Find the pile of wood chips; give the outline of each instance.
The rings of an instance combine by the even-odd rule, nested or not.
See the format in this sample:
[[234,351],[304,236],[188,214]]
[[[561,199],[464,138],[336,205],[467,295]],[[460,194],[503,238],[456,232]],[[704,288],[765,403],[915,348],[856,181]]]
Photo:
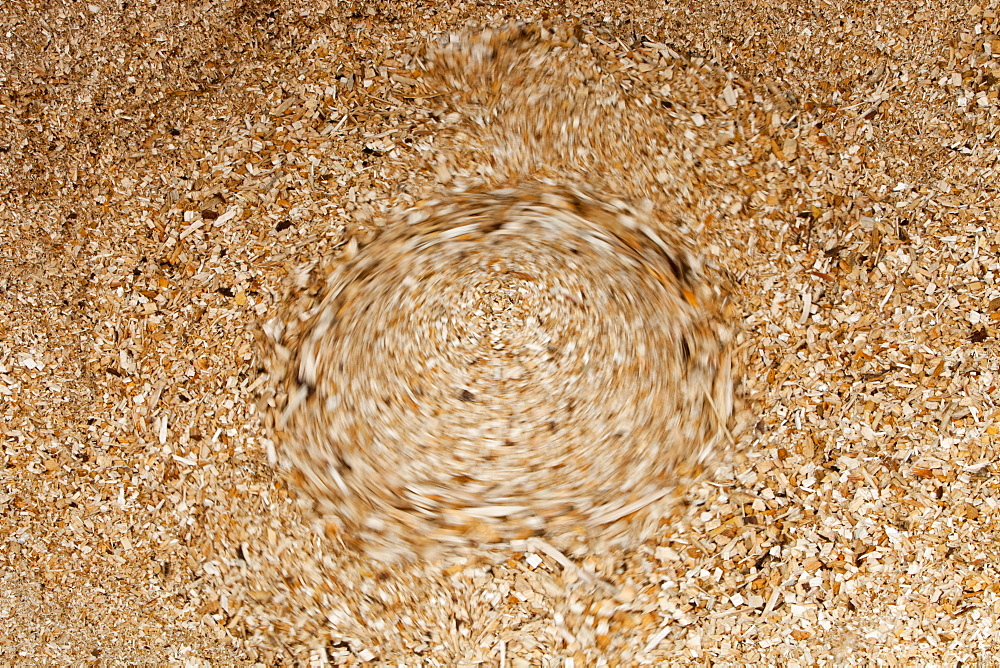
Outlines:
[[[998,649],[1000,534],[996,477],[1000,236],[995,213],[1000,45],[998,10],[966,3],[646,2],[474,2],[217,0],[56,3],[29,0],[0,6],[0,471],[0,664],[394,665],[881,664],[987,662]],[[282,470],[286,452],[273,438],[270,382],[256,355],[260,330],[279,313],[309,306],[352,249],[376,241],[387,221],[450,190],[505,187],[533,179],[593,186],[677,222],[726,289],[750,421],[712,477],[686,484],[653,531],[639,543],[570,554],[543,540],[513,540],[445,559],[386,564],[351,551]],[[480,28],[490,28],[479,51],[459,46]]]

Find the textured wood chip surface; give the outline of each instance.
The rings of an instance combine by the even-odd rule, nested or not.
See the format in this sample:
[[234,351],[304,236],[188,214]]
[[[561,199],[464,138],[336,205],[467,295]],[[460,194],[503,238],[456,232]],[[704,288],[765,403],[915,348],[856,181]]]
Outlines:
[[[564,2],[556,9],[529,2],[25,1],[0,6],[0,665],[644,665],[993,665],[1000,617],[998,508],[1000,244],[996,204],[1000,23],[995,6],[954,2]],[[532,179],[613,194],[678,227],[723,289],[749,420],[711,476],[683,483],[651,532],[636,543],[569,550],[546,535],[519,537],[442,558],[389,564],[344,547],[344,529],[317,513],[290,469],[272,417],[281,400],[257,357],[265,322],[315,304],[327,279],[381,238],[389,222],[458,190],[515,188]],[[479,52],[461,45],[487,27]]]
[[718,293],[694,262],[689,241],[676,228],[654,229],[656,221],[619,203],[617,207],[579,191],[545,183],[498,190],[465,192],[419,206],[350,257],[320,285],[314,304],[274,318],[265,328],[274,335],[269,373],[279,399],[271,409],[277,438],[293,463],[299,484],[342,529],[345,542],[360,543],[370,557],[399,558],[455,546],[541,536],[585,554],[589,538],[613,539],[627,549],[655,531],[656,507],[680,483],[713,464],[732,438],[728,430],[734,400],[727,326],[710,318]]

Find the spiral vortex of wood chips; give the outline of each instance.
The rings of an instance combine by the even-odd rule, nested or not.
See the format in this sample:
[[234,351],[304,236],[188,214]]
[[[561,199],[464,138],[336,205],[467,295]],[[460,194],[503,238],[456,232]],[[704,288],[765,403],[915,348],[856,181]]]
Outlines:
[[484,544],[536,536],[564,547],[585,544],[588,538],[633,537],[648,512],[682,477],[692,475],[721,446],[733,402],[725,330],[716,316],[717,290],[706,283],[687,243],[627,204],[599,200],[576,189],[539,184],[489,192],[467,192],[418,207],[345,262],[328,278],[307,318],[282,342],[285,399],[279,406],[284,448],[302,488],[336,519],[345,537],[376,556],[420,555],[448,546]]

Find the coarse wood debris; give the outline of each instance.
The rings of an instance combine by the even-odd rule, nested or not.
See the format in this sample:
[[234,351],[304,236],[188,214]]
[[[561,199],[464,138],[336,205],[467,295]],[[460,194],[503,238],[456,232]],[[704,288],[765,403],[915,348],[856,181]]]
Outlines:
[[[998,499],[1000,243],[996,206],[1000,25],[997,6],[953,1],[860,3],[747,0],[682,3],[567,0],[563,3],[268,0],[24,2],[0,4],[0,645],[5,665],[641,665],[953,665],[996,660],[1000,622]],[[346,550],[281,468],[284,453],[268,425],[268,379],[259,367],[257,332],[283,309],[312,302],[316,285],[400,213],[450,191],[530,179],[591,184],[682,222],[726,290],[750,422],[712,476],[687,484],[643,543],[576,554],[538,535],[450,558],[387,565]],[[496,38],[520,24],[526,47],[509,51],[510,71],[454,66],[465,54],[449,46],[485,29]],[[557,122],[586,108],[590,127]]]

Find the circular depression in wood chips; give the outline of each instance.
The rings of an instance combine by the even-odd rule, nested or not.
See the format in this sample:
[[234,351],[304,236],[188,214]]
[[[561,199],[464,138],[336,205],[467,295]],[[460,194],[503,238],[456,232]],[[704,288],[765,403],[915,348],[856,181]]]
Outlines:
[[637,527],[649,525],[649,512],[682,478],[695,474],[722,445],[733,403],[725,330],[717,316],[720,291],[707,284],[683,234],[619,201],[603,201],[577,190],[539,185],[497,191],[459,194],[417,208],[339,266],[322,287],[315,303],[281,344],[284,399],[279,405],[282,449],[291,461],[299,486],[335,518],[345,539],[380,557],[413,556],[452,546],[489,543],[536,536],[564,547],[595,539],[636,537]]

